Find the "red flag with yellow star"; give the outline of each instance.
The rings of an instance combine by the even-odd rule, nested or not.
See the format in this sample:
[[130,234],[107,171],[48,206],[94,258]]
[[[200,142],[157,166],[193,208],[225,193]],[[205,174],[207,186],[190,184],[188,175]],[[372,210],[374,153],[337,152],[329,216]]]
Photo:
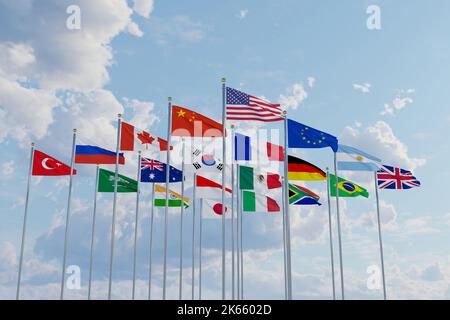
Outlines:
[[195,112],[185,108],[178,106],[172,106],[172,135],[175,136],[200,137],[222,137],[222,124],[219,123],[207,117]]

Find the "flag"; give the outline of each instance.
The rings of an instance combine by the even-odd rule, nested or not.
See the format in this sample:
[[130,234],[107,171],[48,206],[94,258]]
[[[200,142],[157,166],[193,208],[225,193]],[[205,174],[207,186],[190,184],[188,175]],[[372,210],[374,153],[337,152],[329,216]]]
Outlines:
[[192,165],[195,171],[198,172],[208,171],[210,172],[221,173],[223,169],[223,162],[212,154],[201,150],[195,147],[192,152]]
[[269,142],[267,142],[267,156],[269,161],[280,161],[280,162],[284,161],[284,148],[281,146],[273,144]]
[[243,191],[242,196],[242,207],[244,212],[269,212],[267,213],[276,212],[280,212],[280,207],[277,202],[273,199],[267,196],[258,194],[252,191]]
[[[166,171],[167,165],[159,161],[142,157],[141,160],[141,182],[146,183],[161,183],[166,182]],[[170,173],[169,182],[172,183],[177,182],[181,182],[183,177],[182,171],[170,166]]]
[[396,167],[385,165],[383,165],[377,173],[378,187],[379,189],[383,189],[400,190],[409,189],[422,186],[421,185],[420,181],[413,175],[411,171],[406,170]]
[[237,161],[250,161],[251,159],[251,144],[250,137],[237,133],[236,132],[234,139],[234,159]]
[[161,138],[153,136],[149,133],[132,125],[122,121],[121,126],[120,149],[122,151],[146,151],[152,149],[162,151],[167,151],[167,141]]
[[255,172],[254,168],[246,166],[239,166],[239,189],[244,190],[255,190],[261,193],[265,193],[273,189],[282,188],[282,183],[279,174]]
[[[99,175],[98,192],[103,193],[110,193],[114,192],[115,176],[115,172],[110,171],[103,169],[99,169]],[[138,182],[135,180],[125,176],[119,174],[117,181],[117,192],[122,193],[137,193],[137,186]]]
[[207,117],[195,112],[185,108],[178,106],[172,106],[172,135],[175,136],[200,137],[222,137],[222,124],[219,123]]
[[[368,191],[360,186],[352,182],[345,179],[339,177],[338,179],[338,183],[339,197],[353,197],[362,196],[366,198],[370,197],[369,196]],[[336,195],[336,180],[334,175],[330,174],[330,195],[333,197],[337,196]]]
[[[202,199],[201,213],[203,218],[208,219],[222,219],[222,205],[220,201],[208,199]],[[229,213],[229,209],[227,206],[224,208],[225,214],[225,218],[228,219],[231,217],[228,213]]]
[[306,161],[293,156],[288,155],[288,180],[292,180],[315,181],[326,180],[326,173],[322,170],[316,166]]
[[[40,151],[36,150],[34,152],[33,161],[32,176],[63,176],[70,175],[70,166],[69,166],[50,156]],[[73,168],[73,174],[76,175],[77,171]]]
[[[154,205],[157,207],[165,207],[166,203],[165,195],[166,193],[166,189],[165,187],[158,184],[155,184],[155,194]],[[169,189],[169,196],[168,207],[181,207],[182,203],[181,198],[181,194]],[[184,207],[187,208],[189,207],[189,199],[188,197],[184,197]]]
[[[96,146],[86,145],[76,145],[75,163],[80,164],[116,164],[116,153]],[[125,159],[123,153],[119,153],[119,164],[124,165],[125,163]]]
[[318,201],[321,197],[308,189],[300,186],[299,185],[289,184],[289,204],[292,205],[321,205]]
[[226,87],[226,112],[227,120],[235,120],[256,121],[271,122],[284,120],[281,109],[279,104],[273,104],[263,99],[252,96],[232,88]]
[[381,160],[376,157],[366,153],[353,147],[343,145],[339,144],[338,149],[338,159],[337,166],[339,170],[350,171],[378,171],[381,166]]
[[336,137],[329,134],[305,125],[290,119],[288,119],[288,148],[322,148],[331,147],[334,152],[337,152],[338,148],[338,141]]
[[[196,177],[197,195],[195,195],[201,198],[220,199],[222,196],[222,185],[216,182],[206,178],[202,176],[197,175]],[[229,188],[224,189],[230,194],[232,193],[232,190]]]

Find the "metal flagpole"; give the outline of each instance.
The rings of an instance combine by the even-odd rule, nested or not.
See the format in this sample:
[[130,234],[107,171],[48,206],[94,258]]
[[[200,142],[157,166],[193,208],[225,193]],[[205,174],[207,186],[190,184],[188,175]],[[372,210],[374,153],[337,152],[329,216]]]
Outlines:
[[184,216],[184,192],[185,176],[184,171],[185,173],[185,142],[183,137],[182,142],[182,178],[181,203],[180,224],[180,259],[179,282],[180,280],[179,287],[179,300],[183,300],[182,299],[183,267],[183,230],[184,222],[183,224]]
[[168,123],[167,134],[168,148],[167,152],[166,173],[166,185],[165,206],[164,229],[164,244],[163,281],[163,300],[167,299],[166,298],[166,289],[167,267],[167,253],[168,231],[168,217],[169,211],[168,202],[169,194],[170,174],[170,170],[171,138],[171,130],[172,122],[171,124],[172,112],[172,98],[168,96]]
[[287,264],[286,268],[287,274],[287,294],[288,292],[287,299],[292,301],[292,289],[291,256],[291,251],[290,228],[289,203],[288,200],[288,149],[288,134],[287,117],[287,113],[288,112],[284,111],[285,120],[284,121],[284,178],[285,176],[284,183],[285,193],[284,197],[285,205],[285,214],[286,236],[286,258]]
[[380,251],[381,267],[382,271],[383,293],[384,300],[388,299],[387,298],[386,288],[385,275],[384,259],[383,246],[382,240],[381,221],[380,212],[379,199],[378,182],[377,173],[375,170],[374,175],[374,184],[376,196],[377,215],[378,231],[379,241]]
[[333,244],[332,223],[331,203],[330,194],[330,181],[329,170],[327,167],[326,171],[327,177],[327,191],[328,207],[329,229],[330,248],[331,266],[332,289],[333,291],[333,300],[336,300],[335,281],[334,261]]
[[[241,275],[241,300],[245,299],[244,298],[244,264],[243,245],[243,216],[242,205],[239,209],[240,215],[240,251],[241,257],[240,255],[241,263],[241,271],[240,269]],[[242,200],[242,190],[240,190],[241,198]]]
[[224,164],[222,174],[222,236],[222,300],[226,300],[226,291],[225,282],[226,278],[225,257],[226,230],[225,224],[226,222],[225,216],[226,212],[225,207],[226,171],[227,166],[226,147],[226,113],[225,109],[226,103],[226,79],[222,77],[222,95],[223,93],[222,102],[222,124],[223,128],[222,133],[222,148],[223,162]]
[[114,190],[113,205],[111,237],[110,259],[109,272],[108,295],[108,300],[111,300],[112,288],[112,278],[113,268],[114,254],[115,234],[116,214],[117,200],[118,178],[119,161],[120,155],[119,153],[120,149],[121,131],[122,115],[118,114],[117,142],[116,151],[115,175],[114,178]]
[[23,224],[21,244],[20,253],[19,266],[18,275],[18,279],[16,293],[16,300],[19,300],[20,294],[20,290],[22,270],[23,263],[24,249],[26,229],[28,212],[28,208],[30,191],[30,186],[31,180],[34,155],[35,144],[31,142],[30,160],[29,165],[29,169],[27,183],[27,189],[25,203],[25,207]]
[[237,253],[236,251],[237,257],[236,255],[237,265],[237,300],[240,300],[241,296],[240,269],[240,228],[239,224],[240,220],[240,213],[239,215],[240,205],[239,172],[240,172],[239,168],[239,164],[236,164],[237,177],[236,178],[236,186],[233,186],[233,193],[234,191],[234,187],[236,187],[236,247]]
[[138,162],[137,183],[136,205],[135,221],[134,240],[133,268],[133,275],[132,296],[132,300],[136,299],[135,298],[136,280],[136,275],[137,253],[137,244],[138,232],[139,210],[140,191],[141,169],[141,151],[139,151],[138,156]]
[[232,300],[236,299],[235,298],[235,236],[234,205],[235,192],[234,183],[234,166],[235,156],[234,133],[234,125],[232,125],[231,128],[232,150],[231,173],[232,196],[231,203],[231,236],[232,258]]
[[67,249],[68,235],[70,218],[71,198],[72,194],[73,178],[74,162],[76,142],[76,129],[73,129],[72,153],[71,158],[70,171],[69,186],[68,199],[65,225],[64,246],[63,261],[62,266],[61,285],[60,296],[60,300],[64,300],[65,277],[65,273],[67,257]]
[[203,209],[203,204],[201,201],[200,206],[200,215],[199,220],[200,218],[199,227],[199,274],[199,300],[202,300],[202,241],[203,225],[202,227],[203,221],[202,211]]
[[334,162],[335,182],[336,200],[337,216],[338,236],[339,250],[340,266],[340,270],[341,290],[342,300],[346,300],[345,299],[344,281],[343,266],[342,245],[341,232],[340,213],[339,206],[339,192],[338,183],[337,160],[337,154],[338,153],[334,152]]
[[150,241],[149,245],[150,249],[149,260],[149,277],[148,296],[148,300],[151,300],[151,296],[152,276],[152,257],[153,237],[153,233],[154,213],[154,206],[155,188],[155,184],[152,184],[151,206],[150,227]]
[[95,223],[96,219],[97,203],[98,188],[99,174],[99,166],[97,163],[96,170],[95,191],[94,199],[93,214],[92,231],[91,238],[90,255],[89,272],[88,293],[88,300],[91,300],[92,277],[93,265],[93,256],[95,237]]
[[284,264],[284,271],[285,291],[285,300],[287,300],[288,294],[287,287],[288,289],[287,280],[287,267],[286,238],[286,233],[285,214],[285,202],[284,200],[286,196],[285,195],[285,187],[283,182],[282,191],[282,209],[283,215],[282,213],[283,233],[283,244]]
[[196,185],[197,179],[197,175],[198,174],[194,173],[194,180],[193,195],[192,210],[193,214],[192,223],[192,273],[191,277],[192,283],[191,287],[192,293],[192,300],[194,300],[195,296],[194,290],[195,288],[195,225],[196,205],[196,190],[197,186]]

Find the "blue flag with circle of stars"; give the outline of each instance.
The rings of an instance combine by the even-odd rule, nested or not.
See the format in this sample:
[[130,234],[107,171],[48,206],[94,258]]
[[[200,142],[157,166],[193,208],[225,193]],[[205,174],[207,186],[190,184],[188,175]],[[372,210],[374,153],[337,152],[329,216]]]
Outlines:
[[331,147],[334,152],[337,152],[338,148],[338,139],[334,136],[329,134],[305,125],[290,119],[288,119],[288,148],[322,148]]
[[[143,158],[141,160],[141,182],[146,183],[162,183],[166,182],[166,171],[167,165],[159,161],[153,159]],[[182,171],[170,166],[170,183],[181,182],[183,178],[183,174]]]

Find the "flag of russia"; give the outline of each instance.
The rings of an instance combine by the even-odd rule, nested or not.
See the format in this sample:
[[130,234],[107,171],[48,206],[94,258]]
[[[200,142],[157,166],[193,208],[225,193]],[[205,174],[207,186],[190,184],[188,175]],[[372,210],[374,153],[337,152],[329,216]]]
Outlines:
[[[116,164],[116,153],[96,146],[84,145],[76,145],[75,163],[80,164]],[[119,164],[124,165],[125,163],[125,159],[123,153],[119,153]]]

